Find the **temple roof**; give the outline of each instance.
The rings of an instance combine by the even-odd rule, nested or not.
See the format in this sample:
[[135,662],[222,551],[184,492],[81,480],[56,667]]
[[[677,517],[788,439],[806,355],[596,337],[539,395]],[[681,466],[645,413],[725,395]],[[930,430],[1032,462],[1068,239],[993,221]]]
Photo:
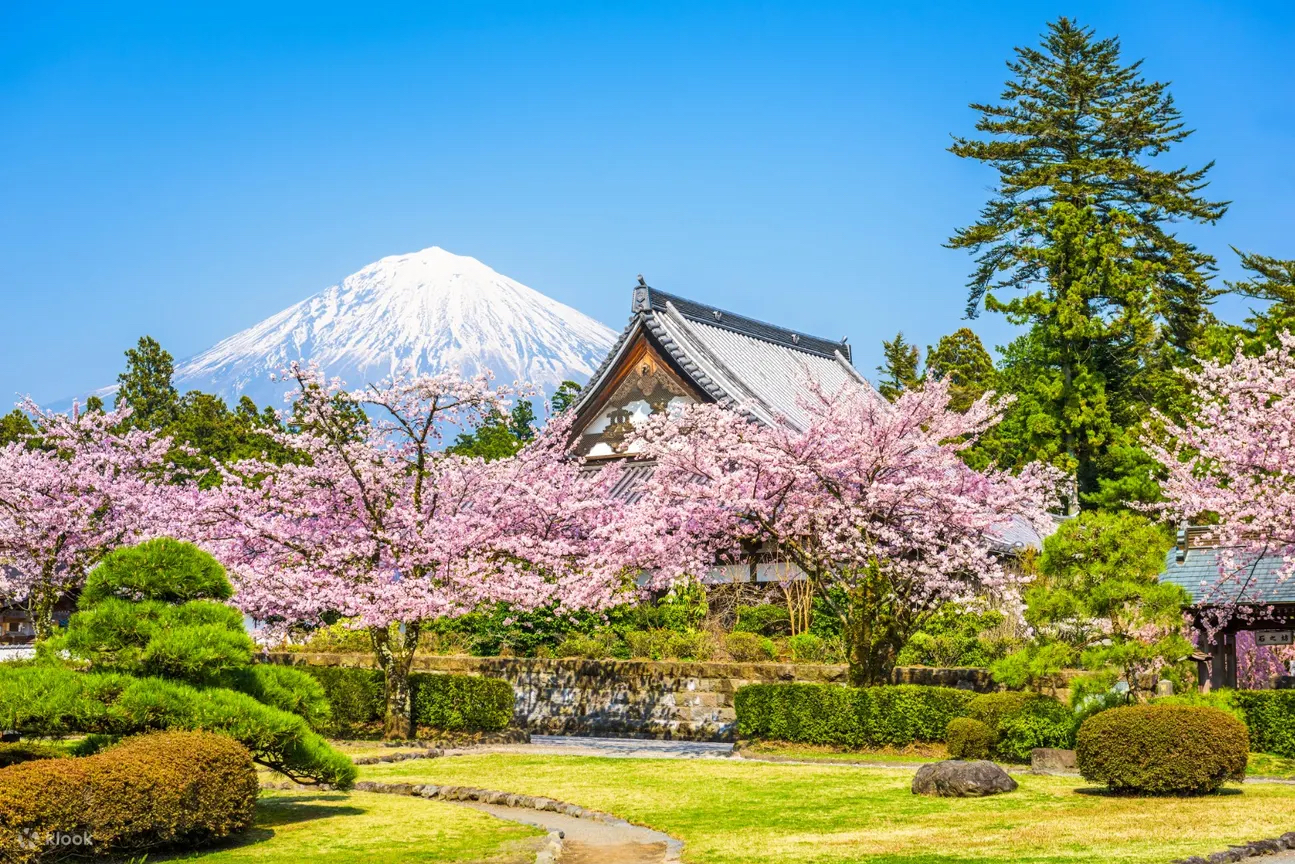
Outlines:
[[1224,580],[1220,572],[1220,549],[1209,527],[1193,527],[1180,530],[1177,545],[1168,553],[1165,569],[1159,578],[1161,582],[1176,584],[1184,588],[1191,597],[1193,606],[1264,606],[1270,604],[1295,604],[1295,578],[1279,579],[1279,572],[1284,562],[1283,555],[1242,556],[1244,570]]
[[850,384],[872,389],[864,377],[850,363],[850,346],[844,341],[835,341],[780,327],[650,288],[643,283],[633,291],[631,320],[584,390],[575,410],[582,415],[598,401],[608,381],[614,377],[629,349],[641,334],[647,338],[698,391],[718,403],[744,412],[761,422],[803,428],[807,419],[799,401],[811,382],[831,394]]

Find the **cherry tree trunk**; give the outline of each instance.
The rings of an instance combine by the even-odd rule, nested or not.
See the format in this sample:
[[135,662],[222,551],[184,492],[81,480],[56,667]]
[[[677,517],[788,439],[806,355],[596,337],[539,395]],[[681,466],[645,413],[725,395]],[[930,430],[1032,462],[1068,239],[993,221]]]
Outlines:
[[413,737],[415,732],[412,710],[412,693],[410,683],[410,673],[418,642],[419,626],[416,622],[403,625],[370,628],[370,633],[378,663],[384,674],[385,711],[383,733],[384,740],[406,739]]

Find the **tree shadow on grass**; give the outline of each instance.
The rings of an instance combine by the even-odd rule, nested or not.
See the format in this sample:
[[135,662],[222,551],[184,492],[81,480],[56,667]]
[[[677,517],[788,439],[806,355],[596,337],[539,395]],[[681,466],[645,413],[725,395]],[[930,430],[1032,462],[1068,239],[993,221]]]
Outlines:
[[150,862],[181,861],[197,858],[208,854],[251,846],[263,843],[276,837],[273,828],[315,820],[343,816],[362,815],[368,811],[352,805],[317,803],[310,802],[344,802],[349,796],[339,793],[316,793],[311,794],[277,796],[259,801],[256,823],[252,828],[236,836],[194,849],[173,852],[149,858]]
[[1216,797],[1242,795],[1244,791],[1240,788],[1226,787],[1211,792],[1201,793],[1159,794],[1117,791],[1104,787],[1081,787],[1073,790],[1076,794],[1097,797],[1104,797],[1122,799],[1172,799]]

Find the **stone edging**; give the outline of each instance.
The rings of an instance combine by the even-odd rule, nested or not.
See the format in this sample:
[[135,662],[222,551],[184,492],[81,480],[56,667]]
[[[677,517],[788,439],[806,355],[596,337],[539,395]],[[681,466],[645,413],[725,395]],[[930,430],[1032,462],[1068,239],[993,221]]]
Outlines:
[[[453,801],[471,801],[487,804],[522,808],[559,813],[575,818],[586,819],[614,825],[627,824],[625,820],[605,812],[593,810],[542,796],[535,796],[471,787],[429,784],[387,783],[375,781],[360,781],[354,784],[352,791],[413,796],[434,800]],[[294,791],[334,791],[327,784],[309,785],[290,782],[272,783],[262,783],[261,788]]]
[[1173,864],[1227,864],[1291,849],[1295,849],[1295,832],[1288,832],[1275,839],[1266,839],[1254,841],[1205,856],[1192,856],[1174,861]]
[[547,835],[544,845],[536,855],[535,864],[556,864],[562,856],[564,838],[562,832],[554,831]]
[[353,757],[351,761],[358,766],[385,763],[393,763],[413,760],[439,758],[444,756],[446,751],[440,748],[430,748],[412,752],[399,752],[381,756],[369,756]]

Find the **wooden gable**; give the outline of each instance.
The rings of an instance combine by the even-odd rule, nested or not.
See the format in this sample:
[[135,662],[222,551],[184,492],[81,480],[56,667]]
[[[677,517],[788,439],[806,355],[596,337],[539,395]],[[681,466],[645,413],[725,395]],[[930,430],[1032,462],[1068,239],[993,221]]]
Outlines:
[[591,458],[614,458],[633,454],[633,448],[626,444],[625,440],[634,427],[654,414],[668,413],[685,405],[704,401],[702,394],[682,377],[640,331],[626,349],[618,365],[603,377],[604,385],[593,395],[588,409],[578,421],[573,439],[575,454]]

